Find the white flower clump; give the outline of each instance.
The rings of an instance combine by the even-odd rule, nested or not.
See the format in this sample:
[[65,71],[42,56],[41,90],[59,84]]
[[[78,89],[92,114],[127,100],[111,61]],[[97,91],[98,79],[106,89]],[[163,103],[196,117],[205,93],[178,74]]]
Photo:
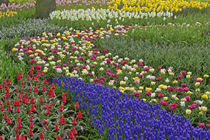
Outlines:
[[73,21],[90,21],[95,20],[99,22],[99,21],[103,20],[108,22],[108,23],[113,19],[118,21],[124,21],[125,18],[134,19],[142,19],[152,17],[150,18],[157,17],[165,17],[163,18],[172,17],[173,15],[173,13],[167,12],[147,12],[149,13],[141,12],[135,12],[137,13],[131,12],[124,12],[126,11],[120,12],[108,9],[84,9],[70,9],[72,10],[55,11],[50,14],[50,19],[68,20]]

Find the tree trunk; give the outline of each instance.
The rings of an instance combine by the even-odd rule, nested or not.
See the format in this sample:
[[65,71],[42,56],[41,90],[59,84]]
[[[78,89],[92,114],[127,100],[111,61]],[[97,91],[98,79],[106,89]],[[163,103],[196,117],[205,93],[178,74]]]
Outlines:
[[36,0],[36,10],[35,17],[38,18],[48,18],[50,13],[56,10],[56,0]]
[[0,0],[0,5],[4,3],[4,4],[8,5],[9,1],[10,0]]

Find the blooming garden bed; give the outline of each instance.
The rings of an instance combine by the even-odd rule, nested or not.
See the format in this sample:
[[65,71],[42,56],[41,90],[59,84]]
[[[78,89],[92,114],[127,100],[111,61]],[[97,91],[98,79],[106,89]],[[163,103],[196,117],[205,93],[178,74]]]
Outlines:
[[[2,69],[0,69],[0,89],[1,93],[0,100],[0,139],[13,139],[18,140],[29,139],[92,139],[107,139],[111,140],[118,139],[132,140],[145,139],[167,139],[171,140],[186,139],[206,139],[210,138],[209,103],[210,94],[209,77],[209,70],[207,57],[209,48],[209,22],[199,13],[204,20],[195,23],[191,20],[183,23],[182,11],[192,8],[208,11],[209,3],[178,1],[174,3],[162,1],[154,3],[150,1],[113,1],[109,2],[81,1],[61,1],[57,0],[58,9],[50,14],[50,19],[24,19],[33,15],[35,3],[15,4],[6,6],[2,5],[0,28],[1,61]],[[82,9],[77,7],[84,5],[89,6],[95,4],[100,8]],[[167,52],[172,53],[158,58],[158,53]],[[78,8],[69,10],[69,6]],[[161,8],[154,8],[155,4]],[[10,11],[11,7],[16,12]],[[188,50],[189,56],[185,56]],[[138,4],[143,7],[139,9]],[[189,58],[189,63],[185,60]],[[181,46],[185,46],[177,50]]]

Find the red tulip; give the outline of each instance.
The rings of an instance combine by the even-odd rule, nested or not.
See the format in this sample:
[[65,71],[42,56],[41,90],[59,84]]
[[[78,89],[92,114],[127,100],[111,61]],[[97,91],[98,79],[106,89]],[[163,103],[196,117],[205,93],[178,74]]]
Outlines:
[[158,95],[159,98],[164,97],[164,94],[160,93]]
[[21,80],[21,84],[24,85],[24,82],[22,78]]
[[72,127],[73,131],[73,135],[77,135],[78,134],[74,127]]
[[43,133],[41,132],[39,136],[39,139],[43,139],[44,137]]
[[76,101],[75,108],[79,108],[79,103],[77,102]]
[[38,87],[34,87],[33,93],[34,92],[38,92],[39,91]]
[[62,96],[62,103],[66,103],[66,96],[65,91]]
[[20,93],[19,93],[18,98],[19,100],[19,104],[22,100],[22,98]]
[[30,127],[31,129],[34,128],[33,122],[30,122]]
[[73,133],[71,132],[73,131],[69,131],[69,139],[73,139],[74,137]]
[[34,71],[34,67],[31,65],[31,69],[29,70]]
[[16,106],[20,106],[20,101],[17,101],[15,100],[13,105]]
[[65,120],[61,114],[60,121],[61,126],[62,125],[65,125]]
[[34,117],[30,116],[30,122],[33,122],[33,118]]
[[25,137],[24,132],[21,136],[21,140],[25,140]]
[[188,101],[190,101],[190,96],[185,96],[184,98]]
[[50,109],[51,108],[48,108],[46,114],[49,115],[51,114]]
[[40,70],[38,70],[36,74],[37,74],[37,77],[40,77]]
[[51,87],[48,93],[48,95],[50,95],[51,96],[54,92],[52,89]]
[[159,77],[155,80],[157,81],[161,81],[162,79],[163,78]]
[[20,107],[18,107],[16,111],[18,113],[20,113]]
[[74,118],[72,123],[73,125],[77,125],[76,119]]
[[55,87],[54,83],[52,83],[51,88],[54,89],[55,89]]
[[54,129],[57,131],[59,130],[58,124],[56,124]]
[[24,98],[28,99],[29,97],[27,91],[24,96]]
[[7,114],[4,114],[4,118],[3,116],[4,120],[5,120],[9,119],[8,118]]
[[28,133],[29,136],[33,136],[33,132],[31,128],[29,131],[29,135]]
[[17,88],[16,87],[16,92],[19,93],[19,89]]
[[7,98],[5,99],[9,98],[9,95],[10,93],[9,92],[5,94],[4,98]]
[[47,125],[45,125],[45,129],[48,130],[49,129]]
[[12,108],[10,104],[8,107],[8,111],[12,111]]
[[31,104],[35,104],[35,101],[34,97],[32,97],[30,102]]
[[0,89],[4,88],[3,87],[0,83]]
[[20,80],[23,76],[21,72],[19,75],[18,73],[17,80]]
[[28,82],[30,80],[30,76],[28,74],[27,78]]
[[44,124],[48,122],[47,121],[46,119],[43,119],[43,122]]
[[20,136],[18,132],[16,135],[16,136],[15,140],[20,140]]
[[175,102],[174,104],[170,104],[169,107],[173,110],[177,108],[177,104]]
[[174,88],[173,87],[169,87],[168,90],[169,92],[173,92],[174,90]]
[[19,128],[22,128],[22,124],[20,123],[19,122],[17,126],[19,130]]
[[80,111],[79,110],[77,117],[79,119],[83,118],[82,117],[82,115]]
[[40,102],[44,102],[44,101],[42,97],[39,97]]
[[58,136],[57,135],[56,140],[61,140],[61,138],[62,137]]
[[167,104],[167,101],[163,100],[162,99],[160,103],[164,106],[168,105]]
[[3,106],[1,106],[1,110],[3,113],[4,109]]
[[36,109],[34,105],[32,103],[31,108],[32,113],[33,112],[36,112]]
[[19,128],[17,124],[15,131],[18,132]]
[[48,84],[47,79],[45,79],[43,83],[44,84]]
[[31,109],[29,109],[28,112],[29,115],[33,113]]
[[39,82],[38,78],[36,78],[35,81],[37,84]]
[[8,85],[11,85],[11,81],[9,79],[8,81]]
[[61,111],[62,113],[63,109],[62,104],[58,110],[59,111]]
[[10,101],[8,99],[6,103],[8,105],[10,105]]
[[48,104],[46,104],[42,107],[45,109],[49,108],[48,107]]
[[19,123],[21,123],[21,117],[19,115],[17,121]]
[[44,86],[42,90],[44,93],[47,89],[46,86]]
[[7,124],[12,124],[12,122],[10,118],[8,118]]

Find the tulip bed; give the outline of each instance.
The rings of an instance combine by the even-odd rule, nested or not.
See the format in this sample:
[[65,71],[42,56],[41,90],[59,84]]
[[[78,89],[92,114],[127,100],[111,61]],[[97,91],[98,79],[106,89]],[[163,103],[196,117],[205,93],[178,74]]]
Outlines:
[[56,0],[57,10],[51,13],[49,19],[31,19],[34,13],[35,2],[30,0],[19,0],[12,4],[0,6],[0,29],[0,127],[0,140],[13,139],[17,140],[34,139],[55,139],[59,140],[68,139],[73,140],[100,139],[151,140],[158,139],[180,140],[185,139],[189,140],[194,139],[208,140],[210,136],[209,103],[210,93],[210,77],[208,62],[210,40],[209,22],[207,16],[210,9],[208,3],[193,2],[176,0],[176,1],[123,0],[109,1],[76,1]]
[[9,139],[24,140],[28,138],[33,139],[49,139],[56,138],[57,140],[66,139],[70,139],[83,138],[82,133],[85,133],[86,130],[84,129],[85,123],[79,108],[80,108],[78,101],[74,105],[68,97],[65,92],[58,94],[58,90],[56,93],[55,85],[46,79],[43,78],[43,73],[38,69],[34,69],[32,65],[29,75],[18,74],[16,84],[12,84],[10,80],[4,79],[3,84],[0,84],[0,88],[1,92],[3,92],[0,98],[0,107],[1,122],[0,139]]

